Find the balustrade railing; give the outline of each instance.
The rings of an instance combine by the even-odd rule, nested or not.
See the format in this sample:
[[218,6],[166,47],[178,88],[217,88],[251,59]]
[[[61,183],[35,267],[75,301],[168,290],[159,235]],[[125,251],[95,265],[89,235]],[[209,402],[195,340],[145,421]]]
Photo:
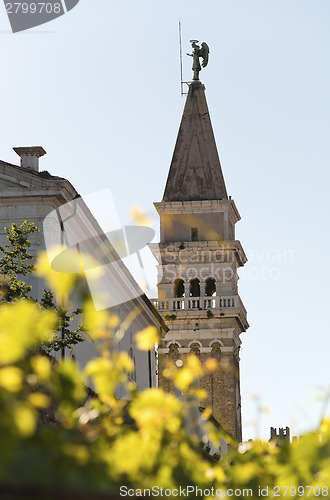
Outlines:
[[166,299],[162,300],[158,299],[152,299],[151,302],[153,303],[157,310],[161,311],[196,310],[210,310],[215,309],[238,308],[244,308],[239,296],[220,296],[218,297],[214,296],[210,297],[207,296],[203,297],[185,297]]

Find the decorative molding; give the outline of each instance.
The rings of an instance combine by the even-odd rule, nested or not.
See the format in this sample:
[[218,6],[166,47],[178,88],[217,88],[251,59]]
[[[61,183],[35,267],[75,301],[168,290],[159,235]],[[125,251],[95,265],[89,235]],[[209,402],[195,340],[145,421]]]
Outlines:
[[[234,329],[220,330],[215,329],[215,331],[204,329],[200,329],[199,331],[187,330],[180,331],[176,330],[176,331],[171,330],[166,334],[165,339],[167,341],[177,342],[178,341],[198,339],[201,340],[210,340],[219,341],[219,336],[223,339],[234,339]],[[206,319],[205,321],[210,321]]]
[[221,348],[221,352],[224,353],[230,353],[234,352],[235,348],[236,347],[232,346],[230,347],[225,347]]
[[223,342],[219,339],[217,338],[213,340],[209,343],[209,347],[213,347],[211,346],[215,343],[219,343],[221,347],[221,351],[223,347],[224,349],[224,346]]
[[168,341],[167,348],[169,349],[171,345],[178,345],[179,348],[181,348],[181,344],[176,340],[175,339],[171,340],[169,343]]
[[196,342],[199,346],[200,347],[202,348],[203,346],[201,342],[199,340],[196,339],[192,340],[190,343],[189,341],[188,347],[190,347],[195,343],[196,345]]

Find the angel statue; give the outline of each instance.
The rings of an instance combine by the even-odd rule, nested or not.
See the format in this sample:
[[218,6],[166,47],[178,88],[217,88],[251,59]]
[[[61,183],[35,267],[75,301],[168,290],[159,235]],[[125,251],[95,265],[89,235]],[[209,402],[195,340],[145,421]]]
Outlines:
[[199,80],[199,72],[202,70],[199,59],[203,57],[202,66],[206,67],[208,63],[209,53],[209,49],[208,45],[204,42],[201,44],[201,48],[198,44],[197,46],[198,40],[190,40],[191,45],[192,43],[192,48],[194,49],[192,54],[186,54],[188,55],[192,57],[193,57],[193,64],[192,69],[194,73],[193,80]]

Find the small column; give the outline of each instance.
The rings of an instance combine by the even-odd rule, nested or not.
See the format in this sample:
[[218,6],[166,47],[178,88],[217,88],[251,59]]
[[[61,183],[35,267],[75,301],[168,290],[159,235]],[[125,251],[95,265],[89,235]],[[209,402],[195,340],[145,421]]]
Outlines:
[[220,304],[221,290],[221,283],[218,281],[216,281],[216,294],[215,307],[216,309],[220,309],[221,308]]
[[187,310],[189,309],[189,304],[190,288],[190,284],[189,282],[185,282],[184,285],[185,292],[184,297],[185,295],[184,302],[184,309]]

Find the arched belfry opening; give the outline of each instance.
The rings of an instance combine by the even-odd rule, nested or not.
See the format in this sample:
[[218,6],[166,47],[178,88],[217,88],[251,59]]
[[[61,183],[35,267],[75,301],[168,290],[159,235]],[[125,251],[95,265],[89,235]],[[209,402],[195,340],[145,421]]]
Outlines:
[[221,347],[219,342],[215,342],[212,344],[211,357],[212,357],[219,361],[220,361],[221,357]]
[[169,347],[169,356],[173,361],[177,361],[179,358],[180,360],[179,345],[176,343],[172,343]]
[[190,353],[194,354],[198,356],[200,355],[200,345],[196,342],[195,342],[191,344],[190,349]]
[[190,297],[200,297],[200,282],[197,278],[190,280]]
[[210,297],[211,296],[215,296],[216,294],[216,288],[215,279],[213,278],[208,278],[205,283],[205,295]]
[[174,283],[174,297],[179,298],[184,296],[185,289],[184,288],[184,281],[181,279],[176,279]]

